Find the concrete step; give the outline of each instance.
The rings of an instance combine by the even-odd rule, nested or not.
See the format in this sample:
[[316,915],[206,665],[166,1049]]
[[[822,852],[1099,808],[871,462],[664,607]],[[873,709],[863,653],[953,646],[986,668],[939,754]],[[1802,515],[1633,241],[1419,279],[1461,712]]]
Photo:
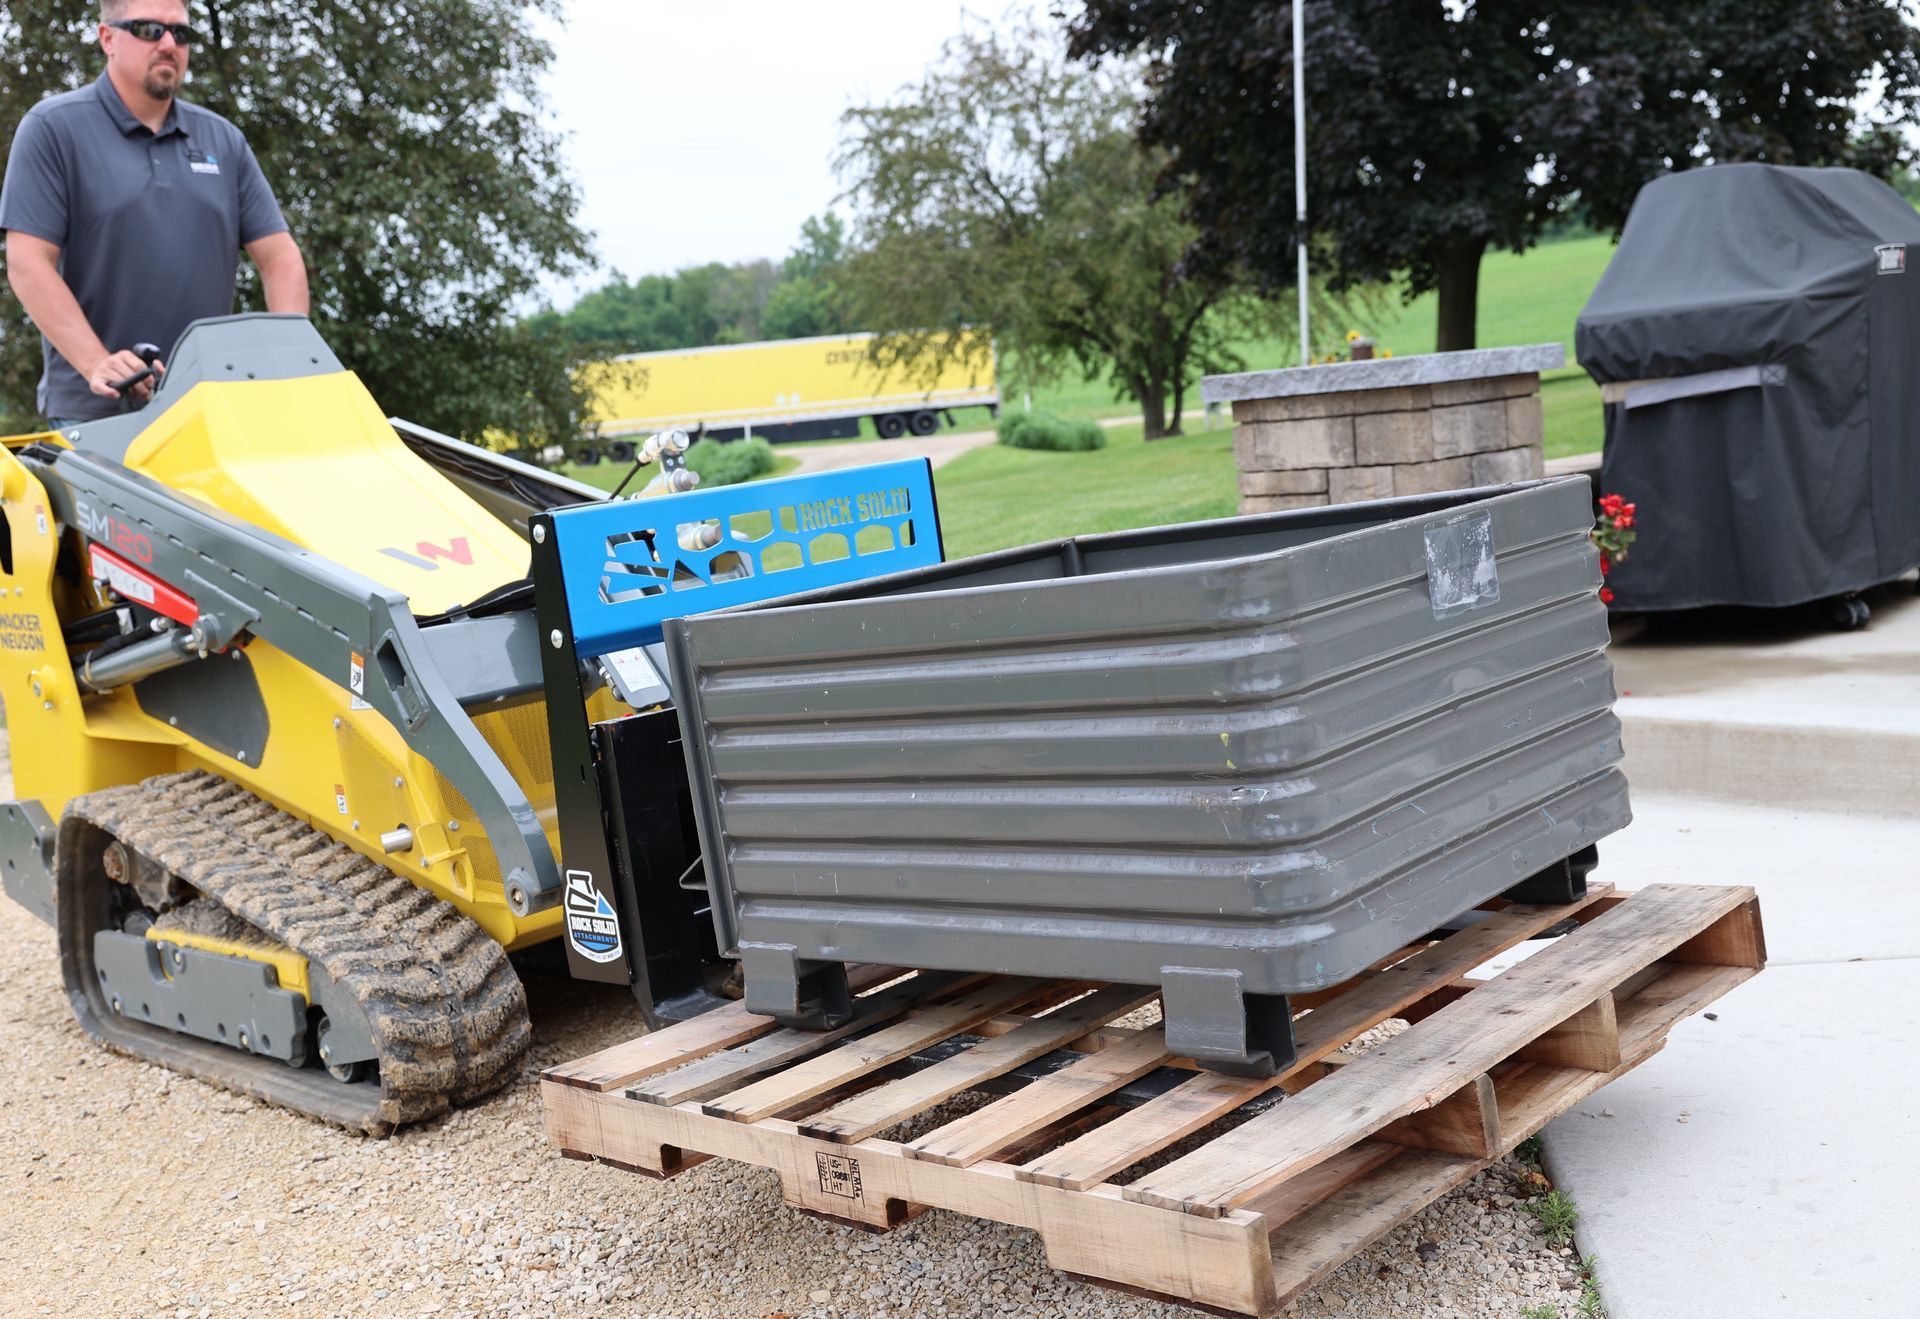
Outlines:
[[1868,628],[1847,634],[1826,630],[1817,614],[1792,611],[1723,611],[1629,622],[1617,632],[1612,649],[1629,780],[1637,792],[1677,793],[1787,809],[1911,817],[1920,814],[1920,602],[1909,580],[1866,593],[1874,615]]
[[1556,458],[1546,459],[1544,465],[1546,474],[1551,477],[1577,474],[1590,476],[1600,471],[1602,466],[1602,454],[1598,451],[1571,455]]

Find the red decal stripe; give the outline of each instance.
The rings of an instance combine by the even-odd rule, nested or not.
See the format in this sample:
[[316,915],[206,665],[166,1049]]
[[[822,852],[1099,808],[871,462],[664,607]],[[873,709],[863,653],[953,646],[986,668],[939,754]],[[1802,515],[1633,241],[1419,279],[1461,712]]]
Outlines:
[[123,598],[144,604],[161,614],[190,627],[199,617],[195,602],[183,593],[159,580],[103,546],[96,543],[89,545],[91,575],[97,580],[103,581]]

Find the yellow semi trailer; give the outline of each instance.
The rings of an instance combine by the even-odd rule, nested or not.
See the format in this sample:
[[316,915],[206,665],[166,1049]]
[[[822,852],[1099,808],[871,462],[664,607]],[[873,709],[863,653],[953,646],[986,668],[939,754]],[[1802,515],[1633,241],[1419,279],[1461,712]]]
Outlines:
[[983,407],[997,415],[999,401],[993,343],[986,334],[968,330],[935,373],[875,363],[872,334],[854,334],[626,355],[580,368],[596,400],[588,417],[595,436],[578,445],[575,460],[591,462],[603,455],[622,460],[632,438],[675,428],[721,440],[756,434],[773,441],[853,437],[862,418],[871,417],[881,438],[932,434],[959,407]]

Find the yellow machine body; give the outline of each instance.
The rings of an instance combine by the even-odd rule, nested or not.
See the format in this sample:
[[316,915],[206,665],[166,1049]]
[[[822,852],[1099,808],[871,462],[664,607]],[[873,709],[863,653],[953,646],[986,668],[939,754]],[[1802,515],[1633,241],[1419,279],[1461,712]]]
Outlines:
[[[312,991],[308,959],[282,946],[266,945],[181,930],[151,927],[143,935],[148,941],[166,948],[189,948],[208,953],[262,962],[274,968],[277,987],[299,995],[311,1002]],[[166,964],[163,959],[161,965],[164,972]]]
[[[205,768],[236,782],[452,903],[510,949],[558,935],[559,909],[514,915],[488,839],[457,790],[411,749],[384,716],[354,699],[346,675],[322,676],[258,638],[231,652],[253,667],[272,730],[256,765],[216,751],[142,709],[134,685],[83,697],[62,637],[62,623],[107,606],[109,597],[83,572],[56,572],[59,535],[44,488],[12,451],[35,441],[63,443],[57,435],[7,438],[0,473],[8,552],[0,564],[0,697],[5,698],[17,798],[39,800],[56,818],[74,796],[176,770]],[[340,371],[292,379],[204,381],[162,410],[126,450],[125,466],[224,515],[262,529],[406,595],[416,615],[438,613],[526,575],[529,549],[515,532],[404,445],[356,375]],[[557,858],[560,850],[544,705],[536,696],[467,712],[525,793]],[[381,840],[404,826],[411,845],[386,853]]]

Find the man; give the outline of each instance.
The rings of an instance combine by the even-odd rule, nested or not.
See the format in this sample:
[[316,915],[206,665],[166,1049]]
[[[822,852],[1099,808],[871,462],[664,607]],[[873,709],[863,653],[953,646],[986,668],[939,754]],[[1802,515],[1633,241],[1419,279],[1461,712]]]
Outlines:
[[[191,320],[232,313],[239,251],[243,248],[259,269],[269,311],[305,314],[309,306],[305,265],[257,162],[240,131],[220,115],[177,99],[196,37],[181,0],[104,0],[98,33],[107,69],[91,87],[43,100],[21,120],[7,163],[0,208],[10,286],[43,335],[44,370],[38,393],[40,411],[56,428],[112,415],[123,407],[115,385],[144,369],[132,346],[147,341],[168,349]],[[143,402],[153,386],[144,380],[129,392]]]

